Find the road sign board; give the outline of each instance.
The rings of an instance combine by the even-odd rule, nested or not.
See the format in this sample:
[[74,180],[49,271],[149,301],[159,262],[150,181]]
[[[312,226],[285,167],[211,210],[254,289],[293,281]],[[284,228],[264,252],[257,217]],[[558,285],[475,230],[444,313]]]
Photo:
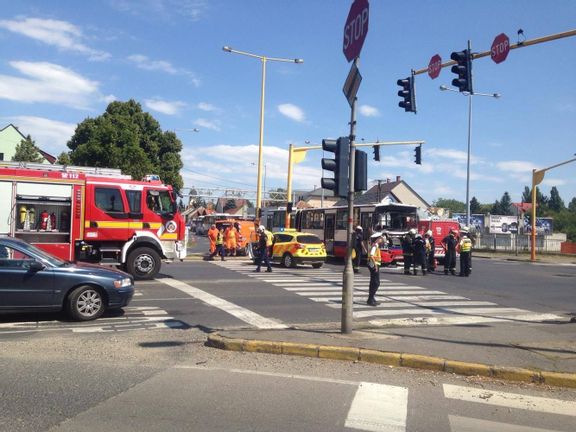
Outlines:
[[348,62],[352,61],[359,56],[368,30],[369,8],[368,0],[355,0],[350,9],[344,29],[343,50],[345,56]]
[[502,33],[495,38],[492,44],[491,49],[491,57],[494,62],[498,64],[502,62],[506,59],[508,54],[510,50],[510,44],[509,39],[507,35]]
[[343,87],[343,92],[346,97],[351,108],[356,97],[357,92],[361,83],[362,77],[355,63],[353,63]]
[[430,60],[428,67],[428,75],[433,79],[437,78],[439,76],[441,69],[442,60],[439,54],[435,54]]

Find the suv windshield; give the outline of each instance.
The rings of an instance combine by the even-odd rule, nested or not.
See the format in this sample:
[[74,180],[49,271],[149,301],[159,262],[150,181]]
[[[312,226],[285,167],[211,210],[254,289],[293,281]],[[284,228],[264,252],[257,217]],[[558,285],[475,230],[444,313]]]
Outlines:
[[317,236],[313,235],[301,235],[297,236],[297,241],[298,243],[307,244],[320,244],[321,242],[319,238]]

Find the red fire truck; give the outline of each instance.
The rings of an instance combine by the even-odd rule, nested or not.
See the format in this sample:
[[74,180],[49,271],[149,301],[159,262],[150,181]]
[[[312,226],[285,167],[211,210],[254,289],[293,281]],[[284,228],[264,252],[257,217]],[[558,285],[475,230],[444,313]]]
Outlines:
[[442,219],[440,220],[431,219],[427,220],[420,220],[418,224],[418,232],[423,235],[428,231],[431,230],[435,243],[435,257],[441,264],[444,261],[445,253],[441,243],[444,238],[449,235],[450,230],[459,231],[460,227],[458,221],[449,219]]
[[77,167],[11,162],[0,162],[0,235],[7,235],[23,239],[63,259],[74,261],[84,261],[119,266],[137,279],[152,279],[158,272],[162,262],[186,257],[187,231],[183,218],[177,209],[176,198],[171,186],[162,184],[158,176],[152,174],[141,181],[133,180],[116,169]]

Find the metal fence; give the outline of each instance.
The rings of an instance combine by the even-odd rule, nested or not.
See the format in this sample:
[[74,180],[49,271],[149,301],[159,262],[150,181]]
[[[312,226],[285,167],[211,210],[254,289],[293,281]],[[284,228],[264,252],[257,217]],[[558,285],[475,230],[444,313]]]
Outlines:
[[[475,244],[474,248],[477,250],[483,250],[509,252],[515,253],[518,252],[530,252],[531,246],[531,238],[529,235],[503,234],[484,234],[475,238]],[[560,253],[563,240],[551,238],[547,236],[536,236],[536,251],[541,252]]]

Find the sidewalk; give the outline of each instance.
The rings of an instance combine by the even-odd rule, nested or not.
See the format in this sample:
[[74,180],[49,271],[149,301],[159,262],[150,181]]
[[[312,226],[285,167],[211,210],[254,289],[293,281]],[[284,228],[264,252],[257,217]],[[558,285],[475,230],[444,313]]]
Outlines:
[[[480,258],[497,259],[501,260],[530,262],[531,258],[529,253],[520,253],[518,254],[501,252],[483,251],[473,251],[473,256]],[[571,264],[576,265],[576,255],[558,254],[537,254],[535,263],[562,264]]]
[[353,361],[363,361],[391,366],[401,366],[442,371],[464,375],[478,375],[507,380],[533,382],[576,388],[576,321],[567,316],[565,321],[537,324],[524,322],[504,323],[492,323],[469,326],[427,326],[377,329],[371,328],[362,329],[358,323],[351,335],[341,334],[339,324],[320,327],[302,327],[277,330],[230,330],[210,335],[207,342],[210,346],[228,350],[304,356]]

